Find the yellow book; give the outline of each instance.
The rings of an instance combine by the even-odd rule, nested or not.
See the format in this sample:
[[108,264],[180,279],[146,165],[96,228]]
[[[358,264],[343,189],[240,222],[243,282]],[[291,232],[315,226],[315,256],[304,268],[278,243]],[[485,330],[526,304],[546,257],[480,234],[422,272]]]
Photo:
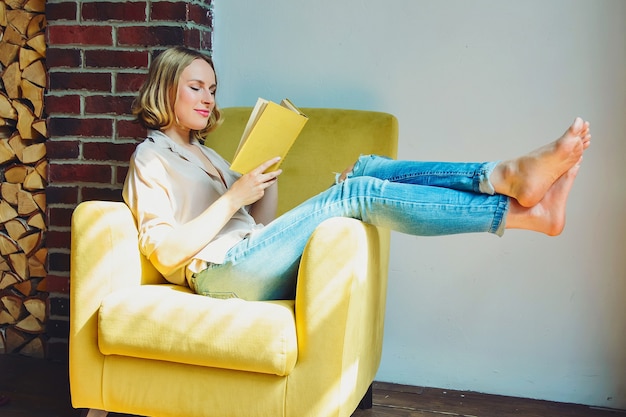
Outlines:
[[276,170],[302,130],[309,118],[287,99],[282,100],[280,105],[262,98],[259,98],[251,114],[232,162],[231,169],[244,174],[256,168],[261,164],[275,157],[280,156],[282,160],[265,170],[268,172]]

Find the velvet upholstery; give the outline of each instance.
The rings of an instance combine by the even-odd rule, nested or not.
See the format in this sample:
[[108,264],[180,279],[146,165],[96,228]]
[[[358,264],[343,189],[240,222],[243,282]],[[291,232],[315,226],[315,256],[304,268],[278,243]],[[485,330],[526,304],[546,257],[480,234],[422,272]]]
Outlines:
[[[353,219],[335,218],[322,223],[312,235],[302,256],[295,300],[264,302],[213,299],[191,293],[188,289],[168,284],[139,252],[136,227],[132,215],[124,203],[95,201],[80,203],[72,217],[70,316],[70,386],[73,406],[146,416],[345,417],[351,415],[373,380],[381,358],[390,232]],[[303,109],[311,119],[285,160],[280,185],[280,211],[284,211],[332,184],[333,171],[341,171],[363,152],[395,156],[397,144],[397,121],[386,113],[330,109]],[[224,108],[225,124],[212,134],[206,144],[230,159],[251,108]]]

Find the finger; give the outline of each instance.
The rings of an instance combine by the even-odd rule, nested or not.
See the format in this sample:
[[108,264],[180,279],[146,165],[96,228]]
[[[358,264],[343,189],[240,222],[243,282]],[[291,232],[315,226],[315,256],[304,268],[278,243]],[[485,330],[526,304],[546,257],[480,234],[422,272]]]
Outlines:
[[275,179],[283,172],[282,169],[278,169],[278,170],[265,173],[265,174],[262,175],[265,175],[268,181],[269,180]]
[[275,157],[265,162],[257,167],[254,171],[257,173],[263,173],[271,166],[277,163],[281,158],[279,157]]
[[266,189],[273,185],[273,184],[277,182],[277,179],[275,178],[270,180],[269,180],[265,182],[262,185],[264,190],[265,189]]
[[258,184],[263,184],[267,182],[275,179],[282,173],[282,169],[278,169],[278,170],[264,173],[260,173],[252,172],[249,174],[253,181]]

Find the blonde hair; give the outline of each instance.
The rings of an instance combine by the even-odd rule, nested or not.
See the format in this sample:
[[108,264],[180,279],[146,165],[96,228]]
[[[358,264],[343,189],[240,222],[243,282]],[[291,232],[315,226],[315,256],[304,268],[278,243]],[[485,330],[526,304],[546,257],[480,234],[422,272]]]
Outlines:
[[[215,70],[212,59],[200,52],[185,47],[177,46],[164,51],[155,58],[149,69],[147,77],[132,105],[132,113],[144,128],[156,130],[167,129],[177,122],[174,110],[180,76],[184,69],[197,59],[205,60]],[[199,131],[192,131],[192,135],[201,141],[211,131],[218,127],[221,121],[221,116],[218,106],[215,105],[206,127]]]

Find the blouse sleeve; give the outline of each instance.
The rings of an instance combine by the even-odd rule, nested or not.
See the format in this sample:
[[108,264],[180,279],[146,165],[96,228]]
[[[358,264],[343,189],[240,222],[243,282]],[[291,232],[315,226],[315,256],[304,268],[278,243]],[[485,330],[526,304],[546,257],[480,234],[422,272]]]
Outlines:
[[[166,169],[158,155],[148,150],[143,150],[138,147],[130,162],[129,170],[124,184],[123,197],[133,214],[137,223],[139,234],[139,246],[143,255],[149,258],[159,245],[177,225],[168,188],[169,183]],[[184,284],[184,274],[175,274],[169,271],[159,271],[165,276],[181,275],[182,281],[172,283]]]

